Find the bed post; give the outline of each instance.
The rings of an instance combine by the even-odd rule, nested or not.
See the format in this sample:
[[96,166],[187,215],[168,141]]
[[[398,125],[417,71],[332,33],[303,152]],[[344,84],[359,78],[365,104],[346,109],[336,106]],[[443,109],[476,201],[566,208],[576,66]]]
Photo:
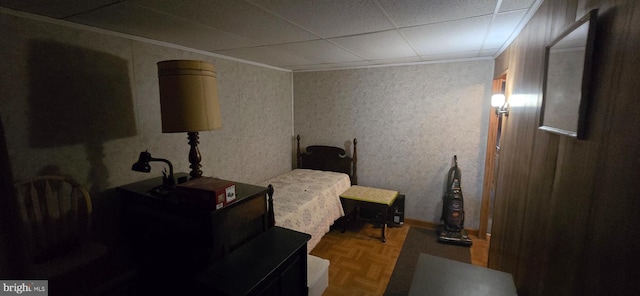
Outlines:
[[353,155],[352,159],[353,163],[352,174],[352,185],[357,185],[357,140],[355,137],[353,140]]
[[302,158],[300,150],[300,135],[297,135],[296,139],[297,141],[297,156],[296,154],[297,160],[297,164],[296,168],[301,168],[302,162]]
[[267,228],[271,228],[271,227],[275,226],[275,218],[273,204],[273,197],[274,189],[273,187],[270,183],[268,186],[267,200],[268,204],[267,219],[268,219],[267,224]]

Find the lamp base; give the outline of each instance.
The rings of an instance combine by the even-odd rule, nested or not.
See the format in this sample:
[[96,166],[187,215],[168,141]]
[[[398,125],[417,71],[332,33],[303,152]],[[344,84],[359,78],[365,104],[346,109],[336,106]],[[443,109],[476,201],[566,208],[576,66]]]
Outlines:
[[198,132],[188,132],[188,138],[190,147],[189,158],[190,166],[191,170],[190,175],[192,179],[198,178],[202,176],[203,172],[200,170],[201,166],[200,161],[201,163],[201,155],[198,148],[199,140]]

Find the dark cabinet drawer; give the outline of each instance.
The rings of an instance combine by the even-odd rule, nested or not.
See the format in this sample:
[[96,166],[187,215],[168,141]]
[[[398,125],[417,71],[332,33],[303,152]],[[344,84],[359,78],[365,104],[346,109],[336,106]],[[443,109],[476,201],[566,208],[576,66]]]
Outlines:
[[266,195],[259,195],[245,202],[242,206],[230,208],[226,215],[224,224],[227,228],[226,233],[228,233],[228,241],[229,251],[233,251],[238,247],[255,237],[261,233],[267,228],[266,221]]
[[207,295],[225,295],[229,296],[252,295],[264,296],[269,295],[307,295],[307,260],[306,245],[311,236],[307,234],[279,227],[272,227],[267,231],[242,246],[221,260],[210,266],[204,271],[196,275],[196,283],[201,290],[198,294]]

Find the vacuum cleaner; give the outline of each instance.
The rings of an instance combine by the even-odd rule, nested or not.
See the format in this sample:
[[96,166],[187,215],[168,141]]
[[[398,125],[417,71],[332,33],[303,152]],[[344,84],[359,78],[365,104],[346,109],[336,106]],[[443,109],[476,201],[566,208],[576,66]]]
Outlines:
[[446,191],[443,200],[443,206],[441,220],[444,224],[439,226],[437,230],[438,238],[438,242],[443,243],[465,246],[471,246],[472,242],[464,228],[464,207],[463,196],[461,186],[461,173],[457,163],[457,156],[454,154],[454,166],[450,168],[447,177]]

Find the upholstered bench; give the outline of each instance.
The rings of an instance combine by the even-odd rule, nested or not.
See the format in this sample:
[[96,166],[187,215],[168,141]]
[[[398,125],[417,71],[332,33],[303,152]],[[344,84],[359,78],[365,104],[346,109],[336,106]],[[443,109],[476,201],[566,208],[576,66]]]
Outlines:
[[390,208],[399,194],[398,191],[375,188],[356,185],[354,185],[339,196],[341,200],[345,214],[350,213],[357,207],[372,209],[375,213],[380,213],[381,237],[382,242],[386,242],[386,229],[387,215]]
[[321,296],[325,290],[328,286],[328,269],[330,264],[329,260],[318,257],[311,255],[307,255],[307,276],[308,296]]

